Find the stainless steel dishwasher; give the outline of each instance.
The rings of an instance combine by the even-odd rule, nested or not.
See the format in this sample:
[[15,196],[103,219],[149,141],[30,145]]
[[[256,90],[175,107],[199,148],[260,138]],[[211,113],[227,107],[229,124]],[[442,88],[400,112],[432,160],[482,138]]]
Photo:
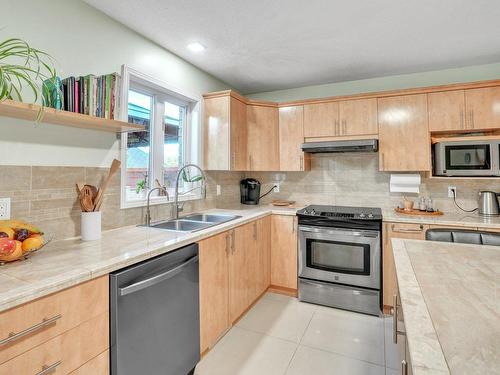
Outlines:
[[110,295],[111,375],[179,375],[192,374],[200,358],[199,297],[199,275],[198,244],[193,244],[115,272],[110,274]]

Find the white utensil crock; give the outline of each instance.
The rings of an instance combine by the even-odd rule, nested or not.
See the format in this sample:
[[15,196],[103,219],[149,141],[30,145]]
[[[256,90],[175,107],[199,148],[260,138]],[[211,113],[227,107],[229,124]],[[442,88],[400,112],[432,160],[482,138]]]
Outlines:
[[100,210],[95,212],[81,212],[81,237],[82,241],[88,241],[97,240],[101,238],[101,214]]

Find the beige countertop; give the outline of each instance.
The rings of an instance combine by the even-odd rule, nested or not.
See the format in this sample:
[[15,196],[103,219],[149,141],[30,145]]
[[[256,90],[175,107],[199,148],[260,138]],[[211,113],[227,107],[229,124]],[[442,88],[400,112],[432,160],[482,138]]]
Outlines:
[[101,240],[95,241],[83,242],[79,239],[71,239],[54,241],[26,260],[0,266],[0,312],[21,304],[77,284],[106,274],[113,271],[153,257],[225,231],[253,220],[272,214],[295,215],[297,208],[267,206],[247,207],[242,206],[232,210],[215,209],[203,212],[232,214],[241,216],[241,218],[219,225],[192,233],[181,233],[152,228],[132,226],[103,232]]
[[413,216],[396,213],[394,210],[387,209],[383,211],[383,220],[387,222],[404,222],[411,223],[432,224],[441,225],[464,226],[485,228],[500,229],[500,216],[492,217],[486,217],[478,215],[477,212],[473,213],[454,213],[444,212],[444,214],[439,216]]
[[415,375],[443,374],[460,375],[500,374],[500,247],[412,240],[393,239],[392,243],[399,290],[413,373]]

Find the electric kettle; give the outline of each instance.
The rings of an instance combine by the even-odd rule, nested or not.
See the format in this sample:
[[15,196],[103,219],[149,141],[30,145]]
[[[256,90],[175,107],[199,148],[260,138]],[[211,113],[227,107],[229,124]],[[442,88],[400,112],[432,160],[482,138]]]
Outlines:
[[478,205],[479,209],[479,214],[486,216],[497,216],[500,214],[500,210],[498,198],[500,194],[495,192],[489,191],[480,191],[479,196],[479,201]]

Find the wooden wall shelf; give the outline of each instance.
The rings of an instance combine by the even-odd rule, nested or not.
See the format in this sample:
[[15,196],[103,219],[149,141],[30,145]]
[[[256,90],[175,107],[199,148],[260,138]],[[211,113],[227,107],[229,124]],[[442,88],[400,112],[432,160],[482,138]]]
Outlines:
[[[116,133],[140,131],[145,128],[142,126],[128,123],[123,121],[107,119],[76,113],[45,107],[42,111],[40,122],[80,128]],[[0,116],[15,118],[32,121],[36,121],[41,109],[40,105],[24,103],[10,100],[0,101]]]

